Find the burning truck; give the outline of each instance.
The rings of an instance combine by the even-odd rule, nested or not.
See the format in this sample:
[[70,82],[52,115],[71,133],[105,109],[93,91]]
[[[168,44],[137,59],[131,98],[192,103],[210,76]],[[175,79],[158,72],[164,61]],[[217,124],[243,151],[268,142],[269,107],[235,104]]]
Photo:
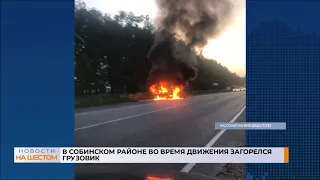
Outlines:
[[229,21],[230,13],[233,6],[230,0],[155,0],[159,10],[154,24],[157,31],[153,45],[150,50],[147,57],[152,66],[147,83],[149,92],[153,95],[155,100],[181,99],[185,96],[186,86],[184,86],[197,77],[197,67],[198,61],[196,55],[200,53],[207,44],[209,40],[219,35],[225,26]]
[[182,99],[186,96],[185,95],[184,87],[180,85],[180,86],[173,83],[169,81],[161,81],[159,82],[151,85],[149,91],[150,89],[150,91],[154,97],[154,100],[173,100]]
[[176,39],[170,34],[165,31],[162,31],[157,34],[154,45],[149,52],[148,56],[148,60],[152,62],[152,68],[149,75],[148,84],[148,88],[149,92],[154,96],[154,100],[171,100],[182,99],[186,97],[186,91],[188,86],[188,82],[196,77],[197,72],[196,65],[197,61],[195,56],[191,49]]

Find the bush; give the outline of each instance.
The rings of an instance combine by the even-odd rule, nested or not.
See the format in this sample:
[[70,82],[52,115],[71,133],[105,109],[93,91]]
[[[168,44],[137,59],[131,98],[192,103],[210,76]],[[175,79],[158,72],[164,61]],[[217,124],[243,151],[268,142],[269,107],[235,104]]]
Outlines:
[[75,108],[83,108],[87,107],[100,106],[104,105],[120,103],[129,101],[128,95],[122,94],[93,94],[91,95],[86,95],[76,96],[75,99]]
[[187,94],[192,95],[199,95],[204,94],[217,93],[222,91],[219,90],[196,90],[198,91],[193,91]]
[[143,92],[142,93],[138,93],[132,94],[129,95],[129,99],[132,101],[139,101],[152,99],[152,97],[149,93]]
[[[139,92],[141,93],[123,94],[100,94],[80,95],[75,97],[75,108],[84,108],[88,107],[101,106],[105,105],[112,104],[127,102],[137,102],[145,100],[149,100],[153,99],[152,95],[150,93],[144,92]],[[221,91],[215,90],[197,90],[199,91],[194,91],[186,93],[186,96],[199,95],[203,94],[216,93]]]

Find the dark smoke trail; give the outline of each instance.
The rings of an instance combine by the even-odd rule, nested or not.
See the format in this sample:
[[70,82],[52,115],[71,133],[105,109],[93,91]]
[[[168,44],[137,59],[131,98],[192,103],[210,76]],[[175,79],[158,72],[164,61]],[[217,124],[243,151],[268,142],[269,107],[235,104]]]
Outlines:
[[197,72],[197,61],[195,52],[200,52],[207,44],[209,39],[213,38],[219,34],[228,23],[232,8],[231,0],[156,0],[159,10],[155,25],[158,32],[154,41],[154,43],[148,55],[148,59],[152,62],[152,69],[150,73],[151,79],[153,81],[157,81],[160,79],[172,79],[184,82],[196,78]]

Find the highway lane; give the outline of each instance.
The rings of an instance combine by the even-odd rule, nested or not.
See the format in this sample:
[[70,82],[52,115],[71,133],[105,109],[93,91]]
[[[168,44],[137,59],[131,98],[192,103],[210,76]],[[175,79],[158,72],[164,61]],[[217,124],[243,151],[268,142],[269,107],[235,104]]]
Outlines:
[[[75,146],[116,147],[126,147],[130,146],[143,147],[151,147],[155,146],[166,147],[205,147],[220,131],[214,129],[214,122],[228,122],[234,118],[245,105],[245,92],[232,92],[228,93],[223,93],[198,96],[186,99],[173,101],[161,101],[118,105],[113,107],[103,108],[95,108],[76,112],[75,117]],[[164,169],[177,171],[181,171],[187,164],[159,164],[137,165],[120,165],[114,164],[104,165],[76,165],[76,173],[92,173],[101,171],[124,171],[128,170],[145,168]],[[233,137],[228,137],[228,133],[224,133],[229,142]]]

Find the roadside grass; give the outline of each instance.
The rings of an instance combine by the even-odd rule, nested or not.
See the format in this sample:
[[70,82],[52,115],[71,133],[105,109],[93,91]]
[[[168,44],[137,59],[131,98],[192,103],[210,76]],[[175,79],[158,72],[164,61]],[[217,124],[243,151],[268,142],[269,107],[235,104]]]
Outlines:
[[188,95],[193,96],[197,95],[210,94],[222,92],[221,90],[196,90],[198,91],[193,91],[189,93],[188,94]]
[[[143,92],[139,93],[125,94],[97,94],[83,95],[79,95],[75,97],[75,108],[78,109],[80,108],[95,107],[114,104],[129,102],[137,102],[146,100],[150,100],[153,98],[152,97],[149,93]],[[217,93],[222,91],[214,90],[200,90],[198,91],[194,91],[187,93],[187,96],[193,96],[206,94]]]
[[105,105],[121,103],[128,102],[128,95],[126,94],[92,94],[88,95],[80,95],[75,97],[75,107],[76,109],[81,108],[93,107],[97,106],[101,106]]
[[97,94],[83,95],[79,95],[75,97],[75,107],[76,109],[81,108],[94,107],[108,105],[121,103],[130,102],[137,102],[139,101],[152,99],[152,97],[148,94],[150,93],[136,93],[132,94]]

